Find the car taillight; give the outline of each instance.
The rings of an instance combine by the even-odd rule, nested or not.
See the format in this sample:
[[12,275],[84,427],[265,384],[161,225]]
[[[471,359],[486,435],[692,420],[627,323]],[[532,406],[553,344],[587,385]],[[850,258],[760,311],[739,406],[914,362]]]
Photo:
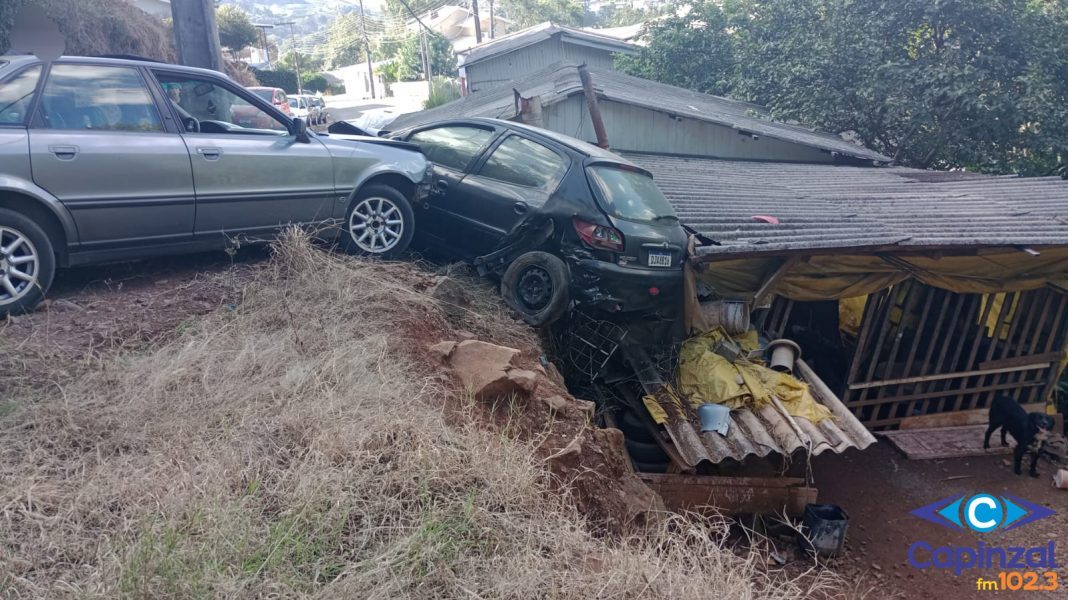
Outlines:
[[594,248],[620,252],[624,251],[624,238],[621,232],[613,228],[587,222],[577,218],[573,218],[573,225],[583,242]]

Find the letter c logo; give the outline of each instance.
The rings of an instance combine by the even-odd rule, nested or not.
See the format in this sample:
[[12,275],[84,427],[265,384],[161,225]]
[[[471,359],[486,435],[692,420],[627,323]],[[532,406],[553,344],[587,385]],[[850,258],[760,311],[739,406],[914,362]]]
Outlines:
[[986,494],[981,494],[973,497],[966,503],[965,521],[972,530],[979,532],[986,532],[997,528],[1001,522],[1004,514],[1004,510],[1000,502],[993,496]]

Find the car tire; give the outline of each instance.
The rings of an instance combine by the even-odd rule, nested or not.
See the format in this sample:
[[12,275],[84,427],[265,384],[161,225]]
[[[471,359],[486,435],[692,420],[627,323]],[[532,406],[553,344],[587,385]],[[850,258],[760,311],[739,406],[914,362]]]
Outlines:
[[519,313],[526,322],[535,327],[543,327],[560,319],[566,312],[570,303],[570,277],[566,264],[559,258],[543,251],[532,251],[519,256],[508,266],[501,280],[500,288],[502,296],[508,305]]
[[386,259],[392,259],[403,253],[411,243],[415,226],[414,214],[408,199],[394,188],[380,184],[372,184],[360,190],[347,211],[339,242],[341,247],[350,254],[370,256]]
[[5,209],[0,209],[0,317],[22,314],[33,310],[44,298],[53,280],[56,266],[55,255],[51,241],[45,231],[33,220],[19,213]]

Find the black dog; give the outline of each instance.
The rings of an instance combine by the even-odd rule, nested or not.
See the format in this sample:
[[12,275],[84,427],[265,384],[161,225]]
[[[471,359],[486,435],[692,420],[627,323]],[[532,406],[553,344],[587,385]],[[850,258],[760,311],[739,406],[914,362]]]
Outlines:
[[1001,428],[1001,446],[1008,446],[1005,433],[1011,433],[1017,444],[1014,451],[1014,473],[1020,476],[1022,459],[1025,453],[1032,453],[1029,474],[1033,477],[1038,477],[1037,464],[1042,443],[1046,438],[1053,427],[1053,418],[1039,412],[1029,413],[1009,395],[997,394],[991,404],[989,414],[989,425],[984,438],[984,449],[988,449],[991,435],[996,429]]

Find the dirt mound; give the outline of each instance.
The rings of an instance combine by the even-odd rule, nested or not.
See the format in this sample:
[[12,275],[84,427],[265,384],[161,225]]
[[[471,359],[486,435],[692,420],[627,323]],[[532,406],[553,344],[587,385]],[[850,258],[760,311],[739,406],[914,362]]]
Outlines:
[[[726,545],[726,522],[671,516],[639,522],[647,507],[622,461],[618,434],[592,428],[588,405],[569,396],[540,363],[531,329],[509,317],[488,285],[471,282],[469,311],[450,318],[427,292],[435,278],[405,265],[356,260],[323,252],[298,235],[279,245],[273,259],[255,268],[236,306],[222,306],[145,346],[95,355],[79,378],[69,375],[67,362],[46,362],[0,406],[0,590],[13,597],[125,597],[594,598],[698,597],[791,599],[805,597],[832,581],[824,573],[799,581],[768,569],[760,552],[736,553]],[[520,393],[479,400],[463,393],[428,348],[439,341],[468,338],[521,350],[507,368],[535,373],[533,382],[517,376]],[[627,535],[605,535],[605,529],[631,532]]]
[[454,380],[452,400],[470,398],[476,401],[484,423],[491,424],[500,432],[535,444],[537,453],[556,478],[559,489],[568,491],[582,512],[598,524],[617,534],[645,527],[665,510],[660,497],[636,477],[626,455],[622,433],[614,429],[599,429],[594,424],[594,403],[572,397],[559,380],[554,380],[539,362],[521,358],[538,352],[539,348],[515,349],[475,340],[459,342],[447,341],[430,346],[428,351],[448,368]]

